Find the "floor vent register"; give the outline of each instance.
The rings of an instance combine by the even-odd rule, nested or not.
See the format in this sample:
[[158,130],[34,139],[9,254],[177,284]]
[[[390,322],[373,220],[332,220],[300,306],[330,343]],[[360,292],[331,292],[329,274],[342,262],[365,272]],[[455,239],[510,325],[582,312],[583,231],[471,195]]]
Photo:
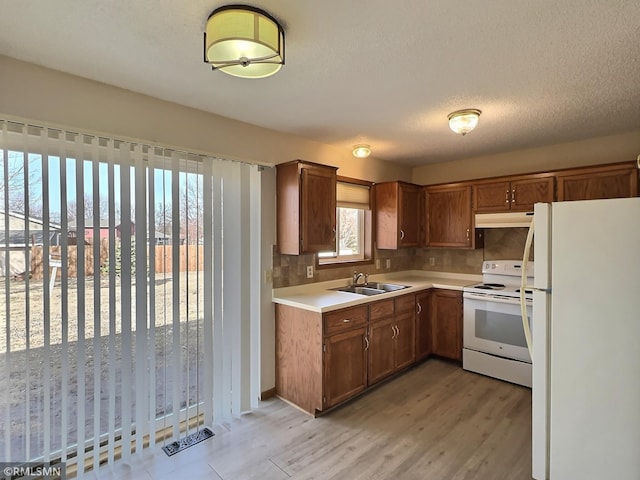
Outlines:
[[169,456],[171,456],[216,435],[208,428],[204,428],[181,439],[175,441],[161,448]]

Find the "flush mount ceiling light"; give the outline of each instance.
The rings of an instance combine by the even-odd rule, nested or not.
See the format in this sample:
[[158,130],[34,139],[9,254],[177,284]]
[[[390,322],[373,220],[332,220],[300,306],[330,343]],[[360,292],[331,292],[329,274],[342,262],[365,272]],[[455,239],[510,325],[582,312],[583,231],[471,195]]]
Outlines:
[[269,14],[257,8],[243,5],[230,5],[221,7],[213,11],[207,19],[204,37],[204,61],[212,65],[212,69],[221,71],[234,76],[248,78],[262,78],[270,76],[278,72],[284,63],[284,34],[282,26]]
[[355,157],[360,158],[364,158],[368,157],[371,153],[371,150],[369,145],[365,144],[358,144],[353,147],[353,151],[352,152]]
[[463,136],[473,130],[477,126],[481,112],[479,109],[465,109],[450,113],[448,116],[450,129],[454,132],[463,135]]

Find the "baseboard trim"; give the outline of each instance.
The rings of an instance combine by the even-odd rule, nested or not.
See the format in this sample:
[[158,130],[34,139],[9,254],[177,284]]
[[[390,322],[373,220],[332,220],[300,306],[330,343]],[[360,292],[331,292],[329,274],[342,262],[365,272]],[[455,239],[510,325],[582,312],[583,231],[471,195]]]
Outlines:
[[269,389],[262,392],[261,391],[260,400],[264,400],[263,401],[268,399],[273,398],[276,396],[276,391],[275,387]]

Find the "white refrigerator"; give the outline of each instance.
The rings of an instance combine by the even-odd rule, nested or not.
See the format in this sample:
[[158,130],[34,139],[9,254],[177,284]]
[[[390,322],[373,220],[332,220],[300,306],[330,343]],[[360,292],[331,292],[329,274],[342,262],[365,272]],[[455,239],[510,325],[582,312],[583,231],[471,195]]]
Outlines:
[[640,480],[640,198],[536,204],[534,216],[534,288],[531,349],[533,366],[532,407],[533,435],[532,442],[533,478],[537,480]]

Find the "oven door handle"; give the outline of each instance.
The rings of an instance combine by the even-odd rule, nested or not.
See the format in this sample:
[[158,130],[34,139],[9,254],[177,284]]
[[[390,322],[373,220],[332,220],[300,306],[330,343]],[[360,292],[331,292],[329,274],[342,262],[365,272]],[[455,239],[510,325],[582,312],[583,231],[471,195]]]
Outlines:
[[531,220],[524,248],[521,275],[520,301],[522,321],[528,350],[531,357],[533,360],[533,348],[531,331],[526,306],[525,296],[527,273],[527,266],[534,235],[535,227],[535,215]]
[[471,300],[476,300],[484,302],[499,303],[503,304],[520,305],[520,300],[516,297],[512,297],[506,298],[472,293],[471,291],[467,293],[463,293],[463,298]]

